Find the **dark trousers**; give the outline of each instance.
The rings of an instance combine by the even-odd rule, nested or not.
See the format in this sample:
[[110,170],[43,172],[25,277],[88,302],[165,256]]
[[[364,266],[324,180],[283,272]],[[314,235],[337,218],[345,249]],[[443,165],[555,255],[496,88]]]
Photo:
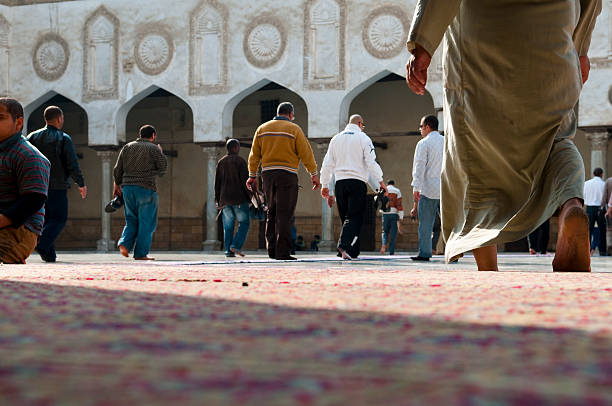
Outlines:
[[545,222],[540,225],[537,229],[530,233],[528,237],[528,241],[529,247],[538,253],[542,254],[546,254],[549,241],[550,220],[546,220]]
[[432,245],[432,249],[437,251],[437,247],[439,240],[441,232],[441,223],[440,212],[438,211],[436,215],[433,227]]
[[[599,206],[586,206],[586,212],[589,219],[589,228],[591,243],[591,250],[593,250],[598,246],[600,255],[605,254],[607,250],[606,249],[606,226],[605,217],[603,212]],[[597,223],[598,231],[596,234],[595,230],[595,223]]]
[[292,241],[291,236],[291,228],[298,197],[298,178],[296,174],[282,170],[271,170],[262,172],[263,184],[263,190],[265,195],[268,208],[266,219],[266,242],[269,255],[280,259],[289,257],[290,255]]
[[364,182],[356,179],[344,179],[336,182],[335,187],[335,194],[339,215],[343,224],[338,247],[344,249],[351,257],[356,258],[360,253],[360,244],[359,237],[366,208],[366,201],[367,187]]
[[44,225],[36,248],[39,253],[50,259],[55,260],[56,255],[54,243],[66,224],[68,213],[68,207],[67,190],[49,189],[48,193],[48,197],[45,204],[45,216]]

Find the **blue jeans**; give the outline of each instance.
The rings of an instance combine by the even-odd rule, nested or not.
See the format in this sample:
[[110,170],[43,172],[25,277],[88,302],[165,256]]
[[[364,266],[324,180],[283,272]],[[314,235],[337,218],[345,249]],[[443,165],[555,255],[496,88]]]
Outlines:
[[48,193],[48,197],[45,203],[45,216],[44,225],[36,248],[39,253],[50,260],[56,260],[56,253],[54,243],[66,224],[68,213],[68,207],[67,190],[53,189],[49,189]]
[[390,255],[394,254],[395,247],[398,229],[397,224],[399,220],[399,214],[383,214],[382,239],[382,245],[386,246]]
[[[229,254],[231,248],[241,251],[247,236],[250,225],[249,202],[245,202],[239,205],[232,205],[224,206],[222,210],[222,217],[224,232],[224,243],[225,253]],[[238,230],[234,236],[234,228],[236,219],[238,222]]]
[[130,185],[124,185],[122,189],[124,201],[124,209],[126,224],[118,244],[124,246],[130,251],[134,248],[134,258],[140,258],[146,257],[149,252],[155,230],[157,225],[158,195],[155,191],[138,186]]
[[433,228],[436,216],[439,212],[440,206],[440,199],[430,199],[423,195],[421,195],[418,205],[418,215],[419,219],[418,230],[418,245],[419,249],[418,256],[425,258],[430,258],[432,255],[432,236]]

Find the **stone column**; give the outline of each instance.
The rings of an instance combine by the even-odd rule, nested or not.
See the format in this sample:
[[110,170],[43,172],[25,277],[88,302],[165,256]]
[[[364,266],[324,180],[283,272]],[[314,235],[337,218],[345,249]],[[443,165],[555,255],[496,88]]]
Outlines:
[[590,142],[591,146],[590,172],[585,175],[588,180],[592,177],[592,173],[595,168],[599,167],[603,169],[604,173],[603,179],[607,178],[606,171],[607,173],[607,149],[610,136],[607,131],[604,130],[600,131],[596,131],[587,133],[587,138]]
[[221,246],[221,242],[217,238],[217,214],[218,212],[215,206],[214,193],[214,188],[216,164],[221,155],[221,149],[215,145],[211,145],[209,146],[204,146],[203,149],[204,153],[207,154],[207,189],[206,212],[206,240],[202,243],[204,251],[213,251],[220,250]]
[[[321,213],[322,211],[321,220],[322,224],[321,235],[321,240],[319,244],[319,250],[325,252],[336,251],[336,241],[334,241],[333,224],[333,211],[335,207],[330,209],[325,199],[321,199]],[[321,143],[316,144],[317,149],[320,160],[320,165],[322,165],[323,159],[327,151],[329,144],[329,140]]]
[[115,249],[115,242],[111,238],[111,215],[105,212],[104,209],[107,203],[111,200],[113,183],[112,172],[113,159],[115,155],[113,151],[98,151],[97,154],[101,160],[101,239],[97,241],[97,247],[98,251],[107,252]]
[[438,118],[439,123],[438,130],[440,131],[444,131],[444,112],[442,107],[435,109],[437,118]]

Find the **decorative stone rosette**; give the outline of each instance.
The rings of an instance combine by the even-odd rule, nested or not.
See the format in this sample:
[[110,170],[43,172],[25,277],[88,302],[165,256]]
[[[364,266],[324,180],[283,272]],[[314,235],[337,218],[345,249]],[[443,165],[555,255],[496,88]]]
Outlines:
[[165,71],[169,65],[173,57],[174,51],[174,44],[171,35],[164,30],[158,29],[145,32],[140,34],[137,39],[134,52],[137,65],[142,72],[148,75],[157,75]]
[[376,9],[370,13],[366,19],[362,32],[362,37],[365,48],[372,56],[382,59],[387,59],[397,56],[405,46],[408,34],[409,20],[405,13],[401,8],[394,6],[385,6]]
[[263,16],[255,19],[248,25],[245,34],[243,45],[243,49],[248,62],[254,66],[260,68],[266,68],[271,66],[278,62],[282,56],[286,47],[287,35],[284,26],[280,20],[271,16]]
[[54,81],[60,78],[66,70],[69,61],[70,53],[67,42],[61,37],[54,33],[49,33],[41,37],[34,49],[33,56],[33,63],[35,71],[40,78],[49,81]]

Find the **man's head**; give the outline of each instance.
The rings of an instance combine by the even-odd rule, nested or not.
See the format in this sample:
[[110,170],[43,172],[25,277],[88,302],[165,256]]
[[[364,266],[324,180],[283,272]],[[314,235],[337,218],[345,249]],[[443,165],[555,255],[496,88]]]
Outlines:
[[430,115],[429,115],[422,117],[419,128],[420,132],[423,137],[427,136],[430,132],[438,130],[438,126],[439,124],[438,120],[436,116]]
[[64,116],[63,112],[59,107],[55,106],[50,106],[45,109],[43,114],[46,124],[61,129],[64,124]]
[[598,167],[599,168],[595,168],[593,172],[593,175],[597,177],[602,177],[603,175],[603,169]]
[[139,133],[139,137],[148,140],[152,142],[154,142],[156,138],[156,128],[151,125],[144,125],[140,128]]
[[20,132],[23,128],[24,116],[23,108],[17,100],[10,98],[0,98],[0,142],[1,142]]
[[289,102],[283,102],[281,103],[280,103],[277,109],[277,115],[289,118],[290,120],[294,120],[295,116],[294,111],[294,106]]
[[235,139],[231,139],[227,140],[226,145],[227,150],[229,154],[238,154],[240,149],[240,144],[239,140]]
[[358,114],[354,114],[349,118],[349,122],[350,124],[354,124],[360,127],[362,131],[365,129],[365,126],[363,118]]
[[387,185],[394,185],[395,183],[393,179],[389,179],[387,182]]

